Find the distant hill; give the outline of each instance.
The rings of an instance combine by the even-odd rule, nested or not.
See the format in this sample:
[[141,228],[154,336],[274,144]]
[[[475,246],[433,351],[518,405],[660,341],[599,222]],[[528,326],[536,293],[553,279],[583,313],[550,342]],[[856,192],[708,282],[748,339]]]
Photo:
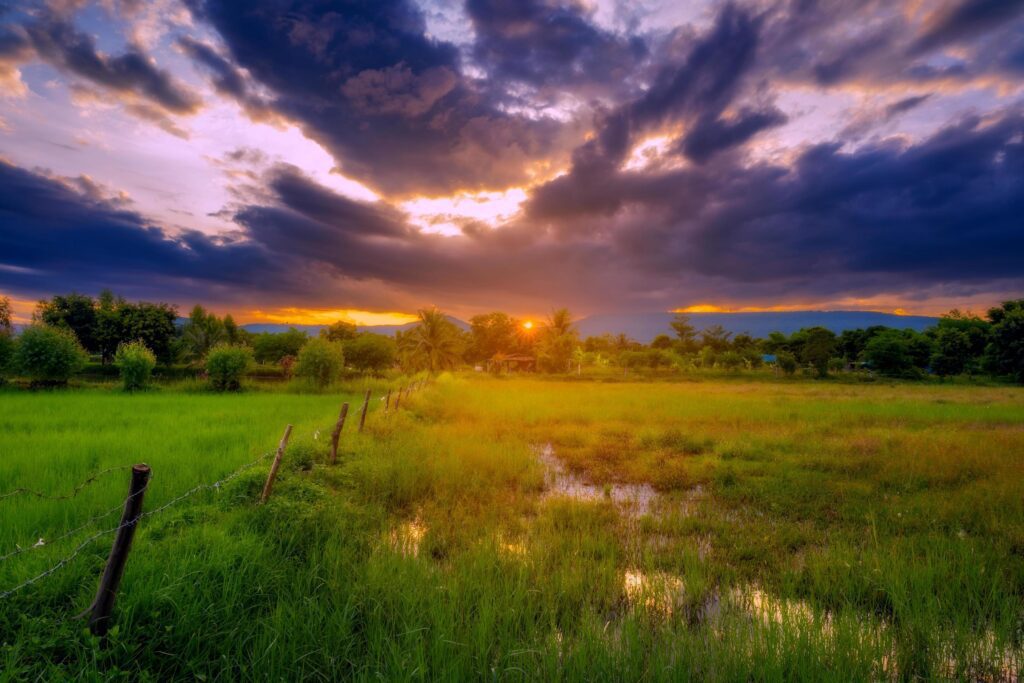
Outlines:
[[[901,329],[909,328],[920,331],[937,323],[938,318],[923,316],[903,316],[879,312],[855,311],[790,311],[784,312],[716,313],[687,313],[692,325],[699,331],[716,324],[735,334],[746,333],[758,338],[767,337],[771,332],[778,331],[788,335],[804,327],[822,326],[838,334],[845,330],[881,325]],[[637,341],[648,343],[659,334],[673,334],[670,324],[675,314],[666,312],[645,312],[640,313],[598,314],[581,319],[576,325],[582,337],[624,333]],[[325,325],[294,325],[270,323],[253,323],[241,326],[252,333],[285,331],[293,327],[315,337]],[[358,330],[390,336],[414,326],[415,322],[399,325],[359,326]],[[449,316],[451,321],[463,330],[469,330],[468,323]]]
[[[313,325],[265,323],[251,323],[240,326],[251,333],[261,333],[265,332],[278,333],[286,331],[291,327],[304,332],[310,336],[316,336],[327,325]],[[411,322],[400,325],[388,325],[358,326],[359,332],[369,332],[392,337],[397,331],[403,331],[415,326],[417,322]],[[448,315],[448,319],[462,330],[469,330],[469,325],[465,322]]]
[[[877,312],[855,311],[792,311],[788,312],[716,313],[687,313],[691,323],[698,331],[717,324],[734,334],[745,333],[757,338],[767,337],[771,332],[778,331],[788,335],[802,328],[816,326],[824,327],[838,334],[845,330],[881,325],[901,329],[909,328],[920,331],[937,323],[938,318],[922,316],[906,316]],[[602,314],[586,317],[576,324],[582,337],[624,333],[641,343],[648,343],[659,334],[673,334],[670,324],[675,314],[666,312]]]

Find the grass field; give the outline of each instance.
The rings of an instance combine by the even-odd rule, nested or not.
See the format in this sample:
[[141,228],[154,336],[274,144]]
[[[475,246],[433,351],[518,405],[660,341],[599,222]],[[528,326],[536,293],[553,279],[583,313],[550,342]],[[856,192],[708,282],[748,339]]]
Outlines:
[[[61,493],[102,467],[146,460],[155,471],[145,508],[153,509],[196,484],[215,480],[275,445],[285,421],[297,427],[277,490],[267,506],[254,505],[267,470],[263,463],[215,492],[203,492],[141,523],[117,605],[117,630],[103,647],[73,617],[90,602],[110,541],[105,537],[53,575],[0,601],[0,678],[309,679],[749,680],[1016,679],[1024,660],[1024,391],[1016,388],[778,382],[602,383],[441,377],[390,417],[372,414],[363,436],[346,429],[339,465],[326,466],[326,437],[342,399],[357,403],[358,385],[347,396],[259,392],[228,396],[161,391],[135,396],[100,390],[59,393],[0,392],[0,494],[20,485]],[[22,495],[0,501],[0,553],[74,527],[122,499],[127,476],[113,472],[69,501],[40,501]],[[0,592],[51,566],[103,523],[71,538],[0,562]]]

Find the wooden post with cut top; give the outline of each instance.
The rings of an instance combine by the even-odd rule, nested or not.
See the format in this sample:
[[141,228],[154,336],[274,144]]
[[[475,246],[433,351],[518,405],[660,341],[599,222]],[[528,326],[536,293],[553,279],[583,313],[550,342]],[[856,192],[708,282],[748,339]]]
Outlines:
[[365,423],[372,391],[368,389],[366,392],[364,401],[361,412],[359,426],[358,431],[360,434],[363,430]]
[[331,445],[330,464],[332,465],[336,463],[339,439],[344,426],[349,408],[349,404],[345,401],[342,405],[338,420],[332,432],[331,439]]
[[89,626],[91,633],[97,636],[105,636],[111,627],[113,611],[119,586],[137,525],[142,512],[144,495],[151,475],[151,468],[144,463],[132,466],[129,493],[126,499],[120,523],[94,600],[89,609]]
[[261,495],[260,504],[264,503],[269,499],[283,456],[286,447],[292,430],[292,425],[288,424],[279,445]]

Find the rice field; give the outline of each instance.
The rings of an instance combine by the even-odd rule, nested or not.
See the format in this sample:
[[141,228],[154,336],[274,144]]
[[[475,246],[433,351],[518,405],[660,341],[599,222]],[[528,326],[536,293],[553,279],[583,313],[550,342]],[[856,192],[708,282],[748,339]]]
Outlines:
[[[337,466],[327,465],[327,437],[342,401],[359,404],[363,385],[318,395],[268,391],[229,396],[163,390],[132,396],[104,389],[36,393],[0,391],[0,494],[21,486],[62,493],[104,467],[147,461],[155,473],[144,505],[151,511],[200,483],[215,481],[275,446],[286,421],[296,428],[274,495],[266,506],[255,504],[267,470],[265,460],[218,489],[204,490],[141,522],[116,606],[117,627],[106,644],[94,639],[75,616],[89,604],[110,545],[105,536],[51,575],[0,600],[0,678],[118,678],[176,680],[683,680],[1019,680],[1024,655],[1024,392],[1019,388],[789,381],[597,382],[442,376],[385,417],[377,400],[362,435],[347,425]],[[128,476],[113,471],[68,501],[46,501],[26,494],[0,500],[0,556],[43,539],[43,545],[0,562],[0,593],[45,570],[110,520],[56,542],[51,540],[122,501]]]

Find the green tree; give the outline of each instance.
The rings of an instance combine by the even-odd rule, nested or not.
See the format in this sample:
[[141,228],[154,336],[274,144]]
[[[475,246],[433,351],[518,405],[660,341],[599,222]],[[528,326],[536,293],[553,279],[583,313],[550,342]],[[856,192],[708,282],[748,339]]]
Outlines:
[[355,339],[358,333],[357,326],[353,323],[343,320],[339,320],[320,330],[319,336],[333,342],[342,343]]
[[23,331],[17,340],[14,357],[14,364],[21,373],[31,378],[34,384],[66,385],[69,378],[76,372],[82,369],[88,357],[71,328],[39,324],[34,324]]
[[296,376],[306,378],[315,384],[319,389],[324,389],[339,378],[344,368],[345,359],[341,344],[337,342],[333,342],[324,337],[319,337],[310,340],[304,345],[299,353],[295,367]]
[[788,351],[781,351],[776,354],[776,363],[778,367],[785,375],[790,376],[796,372],[798,365],[797,361],[794,355]]
[[930,360],[930,366],[934,372],[940,376],[958,375],[964,372],[971,360],[971,344],[969,336],[965,331],[951,327],[938,328],[934,335],[935,349]]
[[701,346],[710,348],[716,352],[720,352],[729,349],[731,333],[718,324],[707,327],[701,331]]
[[120,372],[124,389],[128,391],[132,391],[144,389],[149,385],[152,372],[156,364],[156,358],[152,351],[146,347],[144,343],[140,341],[121,343],[115,354],[114,361]]
[[667,350],[673,348],[674,344],[672,338],[665,334],[659,334],[650,343],[651,348],[656,349]]
[[510,354],[525,350],[519,321],[503,312],[493,312],[485,314],[477,315],[470,318],[470,343],[468,359],[475,362],[488,360],[499,354]]
[[566,372],[570,369],[570,365],[574,350],[578,343],[578,339],[571,313],[566,308],[555,310],[548,318],[540,331],[540,336],[537,344],[538,362],[538,368],[548,372]]
[[12,310],[11,300],[5,296],[0,298],[0,334],[13,335]]
[[252,350],[248,347],[242,346],[234,346],[221,343],[211,348],[206,357],[205,366],[212,387],[218,391],[236,391],[241,388],[241,384],[246,372],[251,366],[253,362]]
[[288,356],[296,357],[305,344],[309,341],[309,337],[302,331],[295,328],[290,328],[286,331],[278,333],[261,333],[252,335],[251,344],[254,350],[256,361],[260,363],[278,363],[284,358]]
[[175,361],[176,350],[175,345],[177,310],[174,306],[164,303],[153,303],[141,301],[133,303],[125,303],[119,306],[119,312],[121,336],[119,342],[140,341],[153,352],[159,362],[169,364]]
[[435,308],[418,310],[418,324],[398,336],[398,343],[402,364],[408,369],[424,368],[435,374],[439,370],[455,368],[461,360],[464,345],[460,330],[439,309]]
[[398,352],[397,345],[394,339],[386,336],[372,333],[361,333],[354,338],[345,342],[343,346],[345,360],[348,365],[363,372],[381,373],[394,366],[396,362]]
[[109,289],[103,291],[98,298],[96,308],[95,337],[97,350],[103,363],[108,363],[113,359],[119,345],[124,341],[123,317],[123,308],[126,304],[125,300],[115,296]]
[[873,369],[885,375],[892,376],[912,376],[914,372],[914,360],[908,338],[901,330],[887,329],[874,335],[866,345],[864,353],[865,359]]
[[677,337],[679,350],[682,352],[692,352],[697,349],[695,328],[691,325],[689,316],[679,313],[677,313],[670,325]]
[[50,300],[40,301],[37,307],[35,319],[46,325],[65,328],[72,331],[84,349],[89,352],[98,352],[96,341],[96,314],[95,303],[92,297],[75,293],[55,296]]
[[1018,383],[1024,383],[1024,298],[1005,302],[1001,306],[989,309],[988,316],[991,323],[991,339],[986,348],[986,365],[994,374],[1010,376]]
[[836,343],[836,336],[831,330],[819,326],[800,330],[797,334],[801,340],[800,347],[800,356],[801,362],[809,364],[814,367],[819,377],[826,377],[828,373],[828,364],[833,355]]
[[206,357],[212,348],[226,341],[226,334],[223,322],[216,315],[209,313],[200,305],[196,305],[191,311],[188,322],[183,327],[182,334],[187,356],[193,360],[200,360]]

